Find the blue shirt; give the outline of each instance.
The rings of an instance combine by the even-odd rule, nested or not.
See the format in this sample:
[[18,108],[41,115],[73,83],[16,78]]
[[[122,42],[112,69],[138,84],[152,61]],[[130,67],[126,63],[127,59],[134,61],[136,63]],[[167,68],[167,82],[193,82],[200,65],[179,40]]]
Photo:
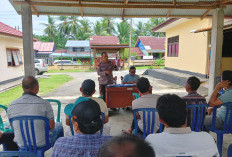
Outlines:
[[129,74],[128,74],[124,76],[123,81],[124,82],[133,82],[136,81],[134,82],[138,81],[136,80],[140,78],[138,74],[137,76],[136,74],[133,76],[132,76]]
[[[217,99],[220,99],[222,103],[225,103],[232,102],[232,88],[230,88],[224,91],[226,92]],[[222,106],[219,110],[217,114],[219,116],[222,121],[226,120],[225,119],[226,112],[227,108],[226,106]]]
[[59,138],[54,145],[51,157],[69,157],[73,156],[80,157],[93,157],[97,156],[98,152],[100,148],[104,143],[106,141],[110,139],[112,137],[110,136],[102,136],[98,133],[94,134],[80,134],[76,133],[74,136],[64,137]]

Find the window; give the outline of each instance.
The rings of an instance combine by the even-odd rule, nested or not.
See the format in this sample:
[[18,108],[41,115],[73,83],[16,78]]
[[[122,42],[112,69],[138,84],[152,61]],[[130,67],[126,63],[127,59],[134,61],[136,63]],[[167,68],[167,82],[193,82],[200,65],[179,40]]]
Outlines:
[[73,47],[73,52],[78,52],[78,48],[77,47]]
[[7,49],[6,53],[7,51],[7,62],[8,66],[19,66],[23,64],[22,61],[21,55],[19,50],[15,49]]
[[85,51],[84,47],[81,47],[80,50],[81,52]]
[[167,56],[170,57],[178,57],[179,51],[179,36],[175,36],[175,37],[168,38],[168,45],[167,48],[168,46]]

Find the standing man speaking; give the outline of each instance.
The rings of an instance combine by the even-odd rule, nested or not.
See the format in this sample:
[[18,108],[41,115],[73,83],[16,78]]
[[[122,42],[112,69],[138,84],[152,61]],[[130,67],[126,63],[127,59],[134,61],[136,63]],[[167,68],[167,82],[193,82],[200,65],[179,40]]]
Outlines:
[[108,60],[108,56],[106,52],[102,52],[101,55],[102,56],[102,60],[99,64],[97,70],[97,74],[100,75],[99,84],[100,93],[103,97],[104,102],[105,100],[105,91],[106,93],[105,89],[106,85],[111,84],[113,84],[113,76],[112,72],[113,70],[113,66],[111,62],[111,61]]

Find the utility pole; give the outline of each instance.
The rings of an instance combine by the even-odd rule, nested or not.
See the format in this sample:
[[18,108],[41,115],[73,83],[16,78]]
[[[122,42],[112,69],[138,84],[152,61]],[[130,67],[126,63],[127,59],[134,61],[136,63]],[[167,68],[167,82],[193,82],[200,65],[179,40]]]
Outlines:
[[131,41],[132,27],[132,17],[130,20],[130,32],[129,45],[129,53],[128,64],[128,68],[130,68],[131,56]]

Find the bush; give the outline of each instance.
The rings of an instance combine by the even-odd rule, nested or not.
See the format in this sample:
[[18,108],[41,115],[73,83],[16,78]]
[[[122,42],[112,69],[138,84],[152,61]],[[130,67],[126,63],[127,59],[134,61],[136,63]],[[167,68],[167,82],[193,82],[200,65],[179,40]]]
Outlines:
[[156,59],[158,60],[155,60],[155,64],[158,66],[164,65],[164,60],[160,59]]
[[81,62],[78,58],[77,63],[82,63],[82,60]]

